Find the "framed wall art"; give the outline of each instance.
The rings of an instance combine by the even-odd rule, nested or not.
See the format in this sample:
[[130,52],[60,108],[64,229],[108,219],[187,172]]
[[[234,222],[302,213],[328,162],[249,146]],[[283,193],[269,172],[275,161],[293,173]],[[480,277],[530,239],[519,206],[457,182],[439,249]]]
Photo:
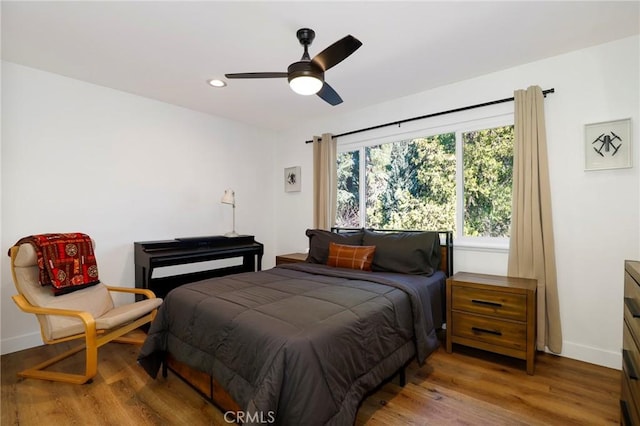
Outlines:
[[619,120],[589,124],[585,125],[584,138],[585,136],[585,170],[600,170],[632,167],[632,158],[631,119],[623,119]]
[[284,178],[285,192],[297,192],[301,191],[301,166],[296,166],[294,167],[289,167],[284,169]]

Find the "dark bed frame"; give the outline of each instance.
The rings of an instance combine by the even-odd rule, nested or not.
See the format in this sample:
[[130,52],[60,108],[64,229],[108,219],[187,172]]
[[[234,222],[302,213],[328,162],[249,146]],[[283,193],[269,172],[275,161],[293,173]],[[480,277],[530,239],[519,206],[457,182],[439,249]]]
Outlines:
[[[165,361],[162,366],[162,373],[163,377],[167,377],[167,370],[171,369],[176,375],[201,394],[204,398],[224,411],[234,412],[239,412],[243,409],[231,396],[210,374],[194,369],[189,366],[174,359],[170,353],[167,352]],[[449,277],[453,274],[453,231],[437,231],[440,237],[441,257],[440,269]],[[398,369],[396,373],[382,383],[381,385],[385,383],[393,377],[398,376],[400,385],[404,386],[406,382],[406,378],[405,369],[408,363]],[[354,231],[360,230],[362,228],[339,228],[335,227],[330,230],[338,233]],[[366,228],[369,230],[377,232],[423,232],[425,231],[403,230],[380,230]]]

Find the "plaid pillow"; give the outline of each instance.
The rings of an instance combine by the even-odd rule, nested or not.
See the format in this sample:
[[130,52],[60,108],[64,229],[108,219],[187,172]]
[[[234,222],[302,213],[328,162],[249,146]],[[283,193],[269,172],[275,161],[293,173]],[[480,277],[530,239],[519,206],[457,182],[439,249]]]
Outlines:
[[343,245],[330,242],[329,247],[329,256],[327,261],[327,265],[337,267],[361,270],[370,271],[376,247],[374,246],[359,246]]

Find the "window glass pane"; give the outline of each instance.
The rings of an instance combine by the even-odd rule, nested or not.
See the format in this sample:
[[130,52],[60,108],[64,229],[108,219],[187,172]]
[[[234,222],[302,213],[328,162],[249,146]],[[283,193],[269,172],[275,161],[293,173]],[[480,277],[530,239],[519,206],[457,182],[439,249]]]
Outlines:
[[381,229],[455,229],[455,176],[456,170],[455,147],[455,133],[450,133],[424,138],[420,138],[368,147],[365,150],[366,163],[365,172],[366,222],[364,226]]
[[512,193],[513,148],[513,125],[468,132],[462,134],[463,147],[464,187],[463,191],[464,217],[464,236],[508,237],[510,228]]
[[338,154],[337,163],[337,201],[336,226],[341,227],[360,227],[359,187],[359,151],[351,151]]

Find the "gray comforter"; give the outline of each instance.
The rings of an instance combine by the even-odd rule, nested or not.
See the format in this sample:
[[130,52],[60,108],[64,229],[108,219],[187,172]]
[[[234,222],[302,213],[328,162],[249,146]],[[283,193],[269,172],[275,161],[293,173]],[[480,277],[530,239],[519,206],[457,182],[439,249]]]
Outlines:
[[178,360],[213,376],[248,413],[254,413],[256,419],[275,419],[276,425],[352,425],[361,399],[415,355],[421,364],[438,345],[430,313],[429,295],[419,276],[355,271],[312,264],[291,264],[264,271],[240,274],[207,280],[182,286],[169,293],[161,307],[137,360],[152,377],[156,377],[165,352],[169,352]]

